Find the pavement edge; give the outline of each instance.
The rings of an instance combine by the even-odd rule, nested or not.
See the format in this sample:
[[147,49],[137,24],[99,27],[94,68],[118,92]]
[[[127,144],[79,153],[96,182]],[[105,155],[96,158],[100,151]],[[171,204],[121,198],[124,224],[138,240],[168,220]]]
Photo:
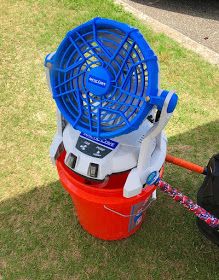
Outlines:
[[137,18],[147,24],[156,32],[165,34],[176,41],[182,45],[186,48],[193,51],[201,56],[207,61],[210,63],[219,67],[219,54],[212,50],[207,47],[200,44],[188,37],[176,30],[162,23],[147,15],[125,2],[121,0],[114,0],[115,3],[121,5],[124,9],[124,10],[132,13]]

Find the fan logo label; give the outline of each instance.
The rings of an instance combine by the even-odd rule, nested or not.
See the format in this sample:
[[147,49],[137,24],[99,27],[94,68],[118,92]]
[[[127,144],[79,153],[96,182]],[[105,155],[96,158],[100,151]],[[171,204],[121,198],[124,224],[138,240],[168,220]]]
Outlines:
[[106,80],[101,79],[93,76],[91,74],[88,79],[89,82],[91,83],[99,86],[105,88],[107,83]]
[[101,144],[101,145],[111,149],[112,150],[113,150],[117,147],[118,143],[118,142],[108,139],[102,139],[89,135],[85,133],[81,132],[80,136],[84,138],[88,139],[94,142]]

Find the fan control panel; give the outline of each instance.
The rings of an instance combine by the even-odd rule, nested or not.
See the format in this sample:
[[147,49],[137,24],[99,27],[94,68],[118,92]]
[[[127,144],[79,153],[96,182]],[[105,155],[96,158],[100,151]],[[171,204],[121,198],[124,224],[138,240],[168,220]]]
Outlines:
[[119,143],[110,139],[100,139],[96,137],[91,136],[85,133],[81,133],[78,139],[76,144],[76,148],[81,152],[92,157],[97,158],[103,158],[111,152],[117,147],[118,144]]

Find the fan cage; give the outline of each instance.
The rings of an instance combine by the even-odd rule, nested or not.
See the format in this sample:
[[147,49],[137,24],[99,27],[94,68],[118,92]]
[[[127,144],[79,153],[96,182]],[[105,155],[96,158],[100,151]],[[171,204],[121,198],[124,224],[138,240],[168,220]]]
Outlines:
[[[53,96],[64,118],[76,129],[94,136],[101,138],[110,138],[127,133],[138,128],[153,106],[145,100],[146,96],[157,95],[158,91],[158,70],[157,59],[153,52],[138,30],[124,24],[112,20],[96,18],[68,32],[51,61],[52,66],[50,70],[50,79]],[[111,77],[110,88],[106,94],[102,95],[98,95],[88,90],[86,84],[86,76],[89,71],[97,67],[102,67],[108,71]]]

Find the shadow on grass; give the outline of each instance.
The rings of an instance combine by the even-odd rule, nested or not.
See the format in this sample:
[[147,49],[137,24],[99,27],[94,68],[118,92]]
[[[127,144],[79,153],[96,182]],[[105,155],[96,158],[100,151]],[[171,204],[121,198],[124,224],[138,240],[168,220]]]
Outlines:
[[[194,217],[180,206],[175,204],[170,198],[160,193],[157,202],[149,209],[147,219],[138,233],[125,240],[113,242],[99,241],[83,231],[77,220],[70,198],[58,181],[45,186],[36,187],[32,191],[1,203],[0,209],[1,213],[1,237],[2,243],[1,247],[3,279],[134,279],[161,279],[163,274],[169,279],[182,279],[186,273],[188,279],[217,279],[219,255],[216,254],[217,248],[201,236],[196,226]],[[170,149],[174,154],[193,160],[197,159],[201,163],[207,163],[209,157],[216,148],[217,123],[210,123],[185,133],[169,139]],[[196,175],[178,168],[167,166],[165,179],[178,186],[195,198],[197,190],[202,179],[202,175]]]

